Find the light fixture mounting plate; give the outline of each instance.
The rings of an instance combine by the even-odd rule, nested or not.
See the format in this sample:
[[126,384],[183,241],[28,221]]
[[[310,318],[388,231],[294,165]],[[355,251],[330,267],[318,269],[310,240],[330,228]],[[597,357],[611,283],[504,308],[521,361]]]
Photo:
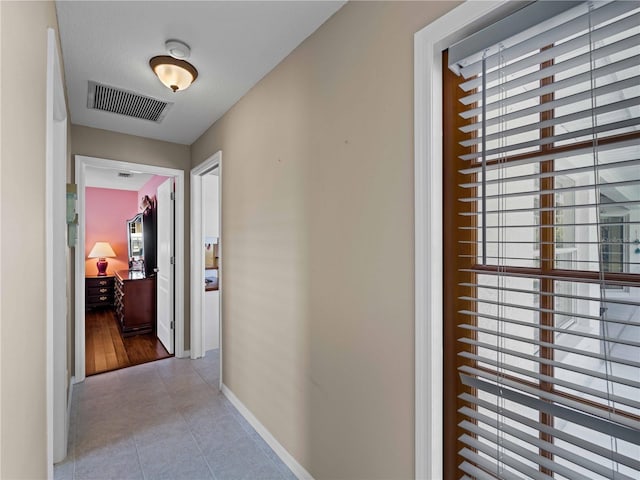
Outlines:
[[173,39],[165,41],[165,47],[168,54],[175,58],[181,59],[185,59],[190,57],[190,47],[185,43],[179,40]]

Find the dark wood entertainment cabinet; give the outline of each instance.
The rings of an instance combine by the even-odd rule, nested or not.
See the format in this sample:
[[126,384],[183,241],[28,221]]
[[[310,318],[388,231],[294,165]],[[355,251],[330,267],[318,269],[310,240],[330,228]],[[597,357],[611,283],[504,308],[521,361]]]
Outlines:
[[123,336],[154,332],[156,325],[156,277],[145,278],[142,272],[125,270],[120,270],[115,273],[115,315],[120,327]]

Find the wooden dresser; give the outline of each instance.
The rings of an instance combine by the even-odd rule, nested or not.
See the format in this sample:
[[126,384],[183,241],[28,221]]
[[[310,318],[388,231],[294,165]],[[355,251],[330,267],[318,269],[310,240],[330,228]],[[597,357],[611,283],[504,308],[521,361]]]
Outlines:
[[87,276],[85,279],[85,309],[100,308],[111,308],[114,304],[114,276]]
[[115,313],[123,336],[154,332],[156,321],[156,278],[144,278],[143,272],[124,270],[116,271],[115,280]]

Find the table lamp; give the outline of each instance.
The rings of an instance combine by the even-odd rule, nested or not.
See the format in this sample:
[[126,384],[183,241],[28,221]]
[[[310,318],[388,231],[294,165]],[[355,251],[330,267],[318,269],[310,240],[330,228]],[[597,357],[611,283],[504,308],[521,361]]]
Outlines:
[[97,265],[98,272],[97,276],[107,276],[106,271],[108,264],[105,257],[115,257],[116,255],[110,244],[107,242],[96,242],[89,254],[87,258],[98,258]]

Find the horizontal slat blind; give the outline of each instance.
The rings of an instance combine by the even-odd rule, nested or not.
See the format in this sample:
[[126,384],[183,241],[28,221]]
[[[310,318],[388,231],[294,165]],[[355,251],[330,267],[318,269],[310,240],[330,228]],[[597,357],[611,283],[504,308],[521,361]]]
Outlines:
[[[530,29],[512,43],[508,41],[501,42],[508,45],[500,51],[496,45],[493,49],[489,48],[489,54],[486,59],[488,70],[499,66],[503,62],[524,57],[531,52],[556,43],[558,38],[567,39],[577,34],[590,30],[589,26],[605,23],[609,20],[625,13],[634,8],[631,2],[598,2],[601,7],[590,13],[586,7],[582,11],[575,10],[567,12],[549,20],[546,24],[537,26]],[[463,66],[461,74],[466,79],[482,72],[482,65],[481,56],[477,55],[472,62],[463,61],[459,63]]]
[[455,94],[461,107],[455,132],[445,132],[457,141],[457,158],[444,160],[459,164],[455,213],[459,248],[451,262],[457,282],[454,310],[445,312],[445,322],[456,322],[458,386],[459,459],[457,478],[613,479],[628,480],[640,478],[640,5],[636,2],[584,2],[521,34],[457,61],[450,69],[462,77]]

